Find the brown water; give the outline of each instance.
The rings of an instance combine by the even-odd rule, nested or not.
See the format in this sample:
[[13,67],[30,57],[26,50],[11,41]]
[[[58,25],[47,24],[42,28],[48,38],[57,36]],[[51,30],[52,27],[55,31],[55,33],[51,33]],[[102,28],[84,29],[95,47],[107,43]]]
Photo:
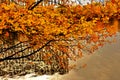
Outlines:
[[[58,75],[55,76],[51,79],[54,80],[120,80],[120,34],[118,34],[117,37],[117,41],[116,43],[108,44],[105,45],[94,54],[87,56],[82,59],[81,59],[76,62],[77,63],[77,67],[71,71],[67,74],[62,76]],[[85,68],[81,68],[81,64],[82,66],[83,64],[87,64],[87,66]]]

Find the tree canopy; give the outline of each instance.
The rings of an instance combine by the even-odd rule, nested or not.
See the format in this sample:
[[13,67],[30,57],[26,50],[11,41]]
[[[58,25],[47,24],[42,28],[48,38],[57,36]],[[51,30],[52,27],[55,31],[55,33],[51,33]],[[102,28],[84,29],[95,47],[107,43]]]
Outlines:
[[[28,58],[33,59],[32,55],[43,49],[42,53],[38,53],[41,54],[46,53],[43,57],[43,59],[47,61],[50,65],[50,61],[49,58],[55,55],[59,55],[60,56],[56,56],[59,61],[60,66],[66,68],[63,63],[62,60],[67,59],[75,60],[82,57],[83,53],[87,52],[92,53],[100,47],[104,45],[105,42],[109,42],[107,38],[113,35],[115,35],[118,30],[119,23],[120,17],[120,2],[119,0],[115,0],[115,2],[107,2],[104,7],[102,4],[98,3],[94,3],[83,6],[79,5],[70,5],[62,4],[55,8],[54,5],[46,6],[42,6],[40,5],[31,10],[28,9],[28,7],[22,7],[14,3],[7,4],[3,3],[0,4],[0,43],[3,44],[12,44],[12,47],[14,47],[16,43],[14,42],[17,41],[21,43],[28,42],[29,42],[29,47],[27,47],[27,49],[29,48],[34,49],[34,52],[30,54],[24,52],[24,56],[19,56],[19,52],[12,54],[7,55],[7,57],[3,58],[2,53],[11,47],[6,47],[8,48],[0,51],[0,57],[1,55],[0,61],[23,58],[30,57]],[[25,50],[23,48],[23,50],[21,52]],[[62,55],[59,54],[62,53]],[[29,1],[31,0],[26,0]],[[32,2],[27,2],[30,3]]]

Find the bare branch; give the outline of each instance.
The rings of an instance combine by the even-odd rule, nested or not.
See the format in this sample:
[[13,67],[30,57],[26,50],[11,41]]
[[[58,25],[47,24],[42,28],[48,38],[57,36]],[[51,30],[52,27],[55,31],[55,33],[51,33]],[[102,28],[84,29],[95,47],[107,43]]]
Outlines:
[[[53,40],[50,40],[40,48],[31,53],[32,53],[24,56],[20,56],[20,57],[11,57],[20,52],[18,52],[10,56],[6,57],[6,58],[0,59],[0,62],[5,60],[16,60],[16,59],[26,58],[40,51],[42,49],[47,46],[49,43],[52,42]],[[25,49],[21,50],[24,51]],[[21,52],[21,51],[20,51]]]
[[37,5],[43,1],[44,0],[40,0],[36,2],[35,2],[31,5],[29,6],[28,10],[30,10],[34,9]]
[[5,52],[13,48],[17,48],[15,47],[22,43],[23,42],[19,42],[18,44],[11,46],[5,49],[5,48],[0,51],[0,53]]

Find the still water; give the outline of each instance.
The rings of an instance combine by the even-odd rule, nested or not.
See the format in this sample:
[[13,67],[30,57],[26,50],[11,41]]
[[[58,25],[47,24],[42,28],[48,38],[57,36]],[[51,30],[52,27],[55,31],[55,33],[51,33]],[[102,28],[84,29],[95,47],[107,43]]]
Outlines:
[[[111,44],[107,44],[105,45],[93,54],[85,57],[84,58],[77,61],[76,64],[77,64],[76,68],[70,71],[71,72],[63,76],[58,76],[59,79],[55,79],[58,80],[120,80],[120,33],[118,33],[117,36],[117,42]],[[87,65],[85,68],[81,68],[81,66],[79,66],[84,64],[88,64]]]

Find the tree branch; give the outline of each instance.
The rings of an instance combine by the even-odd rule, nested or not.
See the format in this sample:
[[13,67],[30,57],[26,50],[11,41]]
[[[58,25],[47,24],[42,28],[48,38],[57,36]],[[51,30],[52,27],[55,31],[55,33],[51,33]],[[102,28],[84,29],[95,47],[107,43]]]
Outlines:
[[43,1],[44,0],[40,0],[36,2],[35,2],[31,5],[29,6],[28,10],[30,10],[34,9],[37,5]]
[[10,60],[8,59],[19,53],[24,51],[29,48],[30,48],[32,47],[28,47],[24,49],[14,53],[15,54],[13,54],[2,59],[0,59],[0,62],[6,60]]
[[16,48],[16,46],[17,46],[23,42],[19,42],[18,44],[11,46],[7,48],[0,51],[0,53],[8,51],[9,49]]
[[[10,60],[14,60],[24,58],[26,58],[36,53],[42,49],[46,46],[51,42],[54,40],[50,40],[40,48],[30,54],[23,56],[17,57],[11,57],[12,55],[10,57],[5,57],[7,58],[0,59],[0,63],[1,61]],[[18,54],[16,53],[14,54],[13,55],[14,56],[16,54]],[[24,50],[24,49],[23,48],[23,50]]]

